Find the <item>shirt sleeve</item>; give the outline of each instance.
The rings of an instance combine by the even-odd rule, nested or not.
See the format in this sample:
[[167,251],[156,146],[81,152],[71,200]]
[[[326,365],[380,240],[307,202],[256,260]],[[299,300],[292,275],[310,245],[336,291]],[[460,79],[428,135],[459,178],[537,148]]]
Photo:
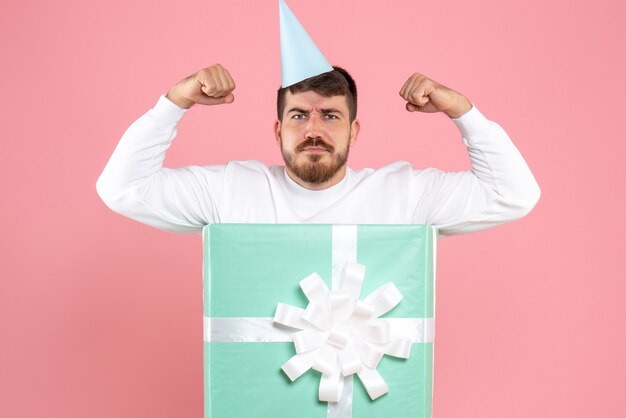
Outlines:
[[222,191],[225,172],[225,166],[189,166],[178,168],[163,168],[166,153],[177,133],[176,126],[187,110],[178,108],[175,104],[162,95],[154,107],[132,124],[125,132],[97,181],[96,188],[99,195],[106,205],[114,211],[137,221],[166,231],[178,233],[200,233],[204,225],[215,222],[219,215],[218,207]]
[[496,123],[487,119],[474,107],[460,118],[452,119],[460,131],[471,161],[472,170],[465,172],[445,172],[435,169],[422,170],[414,172],[414,186],[417,199],[414,221],[422,221],[437,227],[441,235],[453,235],[477,231],[518,219],[529,213],[540,198],[540,189],[534,177],[519,151],[512,142],[506,132]]

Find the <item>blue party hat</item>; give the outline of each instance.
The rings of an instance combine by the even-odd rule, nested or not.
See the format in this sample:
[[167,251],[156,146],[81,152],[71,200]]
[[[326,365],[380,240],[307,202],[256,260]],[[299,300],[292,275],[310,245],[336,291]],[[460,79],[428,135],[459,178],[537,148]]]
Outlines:
[[282,69],[282,87],[287,87],[308,78],[327,72],[332,71],[332,67],[310,37],[287,5],[284,0],[279,0],[280,30],[281,61]]

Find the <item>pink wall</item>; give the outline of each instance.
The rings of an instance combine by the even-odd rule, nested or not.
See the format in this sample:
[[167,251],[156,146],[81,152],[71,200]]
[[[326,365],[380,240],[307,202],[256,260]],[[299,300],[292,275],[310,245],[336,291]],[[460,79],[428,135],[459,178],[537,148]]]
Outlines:
[[[0,15],[2,152],[0,175],[2,220],[0,279],[0,415],[4,417],[200,417],[202,413],[201,238],[157,231],[112,213],[98,198],[94,184],[126,126],[155,103],[159,95],[187,74],[218,61],[229,69],[237,82],[236,103],[230,106],[192,109],[180,126],[178,138],[168,156],[167,166],[219,163],[232,159],[260,159],[272,164],[281,161],[272,134],[275,90],[280,82],[277,1],[160,1],[104,2],[28,0],[3,4]],[[434,417],[494,418],[626,416],[626,340],[623,323],[626,316],[624,189],[626,138],[623,132],[626,64],[624,57],[626,2],[613,0],[581,1],[370,1],[290,0],[290,5],[330,60],[351,70],[360,85],[362,133],[352,155],[352,167],[379,166],[397,159],[408,159],[416,165],[463,171],[470,166],[454,126],[442,116],[406,113],[397,92],[411,72],[419,71],[469,96],[482,112],[505,127],[527,159],[542,188],[542,198],[535,210],[522,221],[476,234],[441,240],[439,254]]]

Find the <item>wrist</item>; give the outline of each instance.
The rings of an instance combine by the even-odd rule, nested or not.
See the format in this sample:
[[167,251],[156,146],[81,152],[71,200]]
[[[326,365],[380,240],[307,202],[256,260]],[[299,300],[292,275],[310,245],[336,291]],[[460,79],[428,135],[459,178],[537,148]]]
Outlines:
[[189,109],[194,103],[188,100],[183,97],[177,92],[176,87],[173,88],[169,90],[165,97],[177,106],[182,109]]
[[472,105],[471,101],[464,96],[459,94],[457,98],[457,103],[451,108],[445,112],[450,118],[455,119],[459,118],[465,114],[472,109]]

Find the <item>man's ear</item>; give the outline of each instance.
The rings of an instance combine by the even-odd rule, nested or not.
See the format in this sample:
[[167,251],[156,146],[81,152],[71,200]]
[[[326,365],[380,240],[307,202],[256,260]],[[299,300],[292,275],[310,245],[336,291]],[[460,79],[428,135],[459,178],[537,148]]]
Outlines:
[[360,123],[358,119],[355,119],[351,124],[350,144],[351,146],[355,144],[360,128]]
[[274,131],[277,145],[279,145],[280,147],[281,141],[281,131],[280,133],[281,124],[280,120],[277,119],[274,124]]

